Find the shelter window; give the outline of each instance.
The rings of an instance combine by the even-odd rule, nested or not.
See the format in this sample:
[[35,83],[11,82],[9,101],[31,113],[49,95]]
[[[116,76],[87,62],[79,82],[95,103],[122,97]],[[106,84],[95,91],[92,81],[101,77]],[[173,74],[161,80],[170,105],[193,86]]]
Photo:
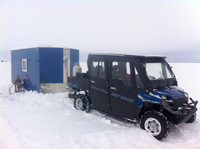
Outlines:
[[27,72],[27,59],[22,59],[22,70],[23,72]]

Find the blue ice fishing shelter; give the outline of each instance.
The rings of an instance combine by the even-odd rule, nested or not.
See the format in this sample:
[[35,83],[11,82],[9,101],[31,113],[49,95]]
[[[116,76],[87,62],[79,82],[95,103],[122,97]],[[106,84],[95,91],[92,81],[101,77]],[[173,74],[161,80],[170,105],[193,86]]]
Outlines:
[[20,79],[24,80],[25,87],[27,91],[34,90],[40,92],[40,91],[46,93],[46,92],[53,93],[58,92],[62,92],[66,91],[66,87],[67,79],[68,76],[72,76],[72,71],[75,64],[75,63],[79,63],[79,50],[75,49],[66,48],[50,47],[37,47],[33,48],[29,48],[13,50],[11,52],[11,60],[12,78],[12,82],[15,82],[14,81],[19,74]]

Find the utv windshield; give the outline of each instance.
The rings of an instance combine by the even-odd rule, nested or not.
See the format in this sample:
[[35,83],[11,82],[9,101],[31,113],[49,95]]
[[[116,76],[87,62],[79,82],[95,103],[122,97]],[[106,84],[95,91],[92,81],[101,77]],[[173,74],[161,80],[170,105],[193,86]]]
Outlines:
[[147,63],[142,63],[146,71],[147,77],[148,75],[149,80],[162,80],[174,78],[174,75],[170,69],[167,63],[165,62],[145,62]]

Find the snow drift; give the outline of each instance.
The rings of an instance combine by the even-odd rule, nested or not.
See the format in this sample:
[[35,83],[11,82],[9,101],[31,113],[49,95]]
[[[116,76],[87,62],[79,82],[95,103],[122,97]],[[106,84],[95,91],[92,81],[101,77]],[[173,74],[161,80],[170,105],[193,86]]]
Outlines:
[[[0,148],[3,149],[40,148],[64,149],[68,148],[79,149],[103,149],[113,149],[146,148],[153,148],[157,149],[164,148],[168,149],[169,148],[193,148],[200,149],[200,111],[197,112],[197,121],[192,124],[179,124],[181,125],[171,127],[171,132],[166,140],[159,142],[150,135],[141,129],[138,123],[133,123],[120,119],[114,118],[94,110],[89,113],[78,111],[73,107],[73,101],[68,98],[68,93],[45,94],[34,92],[29,92],[13,94],[9,95],[8,90],[11,85],[11,73],[10,62],[0,63],[2,69],[0,73],[1,77],[0,92]],[[186,64],[172,63],[173,69],[178,81],[179,86],[189,93],[192,98],[196,100],[200,99],[199,91],[200,87],[200,82],[199,78],[200,74],[200,64]],[[85,72],[87,68],[85,63],[80,63]],[[198,103],[198,109],[200,106]]]

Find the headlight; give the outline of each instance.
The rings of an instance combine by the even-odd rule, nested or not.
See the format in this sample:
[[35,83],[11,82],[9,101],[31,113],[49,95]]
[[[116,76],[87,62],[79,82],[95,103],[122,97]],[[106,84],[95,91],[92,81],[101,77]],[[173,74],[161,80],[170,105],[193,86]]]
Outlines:
[[167,100],[167,96],[163,95],[160,97],[165,100]]
[[187,94],[185,91],[184,95],[185,93],[186,98],[189,98],[188,92]]
[[173,100],[168,98],[167,96],[163,95],[160,97],[164,100],[166,101],[164,102],[171,103],[173,102]]

